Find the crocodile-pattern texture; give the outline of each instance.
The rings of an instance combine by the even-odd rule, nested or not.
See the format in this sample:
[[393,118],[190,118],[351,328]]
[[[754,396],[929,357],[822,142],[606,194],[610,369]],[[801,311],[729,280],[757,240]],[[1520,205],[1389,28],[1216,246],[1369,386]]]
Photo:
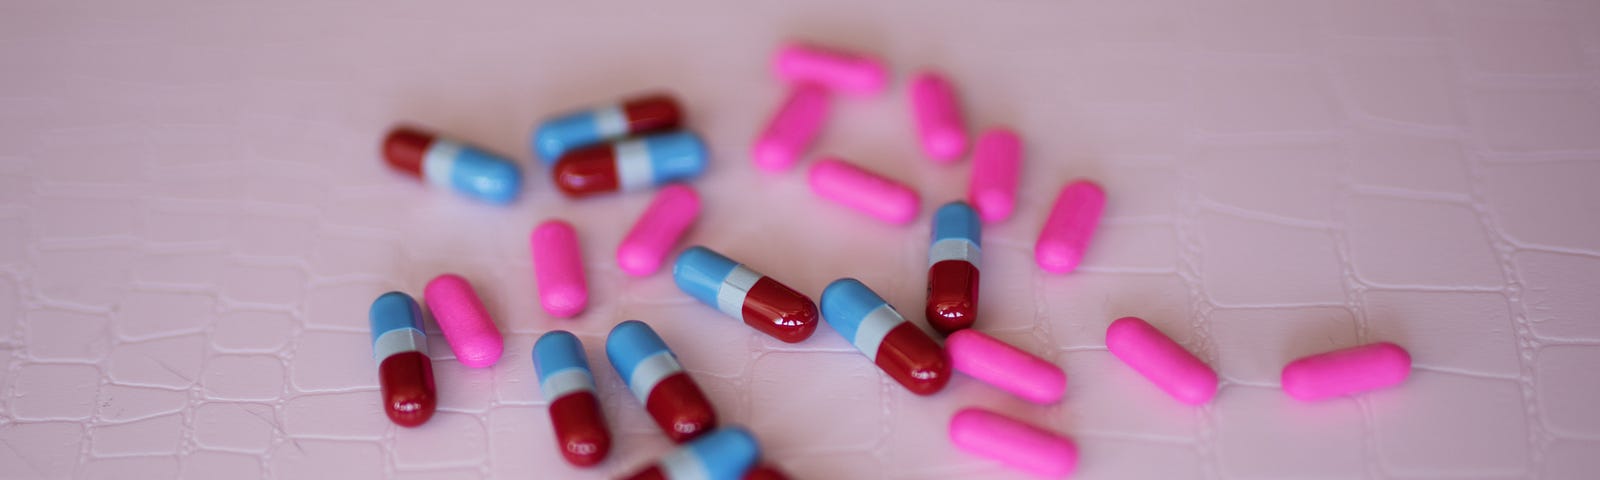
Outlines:
[[[630,471],[671,448],[603,359],[603,334],[621,319],[645,319],[657,328],[727,419],[751,427],[775,463],[799,478],[1009,478],[1020,474],[953,449],[945,435],[953,411],[978,404],[1072,435],[1081,445],[1080,478],[1593,478],[1600,469],[1600,69],[1600,4],[1591,0],[1515,1],[1339,0],[896,2],[345,2],[12,1],[0,8],[0,478],[598,478]],[[937,166],[919,154],[904,81],[919,66],[938,66],[959,89],[972,131],[1010,124],[1025,138],[1027,152],[1018,214],[985,232],[980,329],[1058,362],[1070,377],[1065,402],[1039,407],[962,376],[937,396],[917,397],[890,381],[829,327],[793,346],[763,336],[678,292],[667,272],[635,279],[616,268],[613,252],[650,192],[567,201],[531,166],[527,194],[507,209],[476,203],[386,169],[377,144],[393,122],[413,121],[535,165],[525,140],[538,118],[656,88],[675,90],[716,157],[697,187],[706,209],[686,241],[711,246],[814,297],[830,279],[856,275],[906,312],[921,312],[929,210],[964,193],[970,160]],[[925,213],[910,227],[890,227],[812,196],[801,173],[760,174],[748,158],[750,142],[786,92],[767,69],[774,48],[790,37],[878,53],[891,64],[897,82],[882,99],[839,98],[814,154],[838,154],[919,188]],[[421,429],[396,428],[381,413],[365,311],[376,295],[395,288],[419,295],[427,279],[446,271],[470,278],[506,334],[506,355],[493,369],[463,369],[430,323],[441,411]],[[616,438],[612,457],[592,470],[571,469],[559,457],[528,353],[537,334],[560,327],[584,339]],[[1280,366],[1301,355],[1374,341],[1399,342],[1415,356],[1413,376],[1399,388],[1312,404],[1296,403],[1277,388]],[[1123,315],[1140,315],[1215,366],[1224,381],[1214,402],[1194,409],[1173,401],[1104,350],[1105,325]],[[1104,222],[1080,272],[1046,275],[1033,264],[1031,246],[1056,189],[1076,176],[1101,180],[1110,196]],[[576,319],[552,319],[538,307],[526,238],[534,223],[559,216],[578,226],[592,290],[591,307]]]

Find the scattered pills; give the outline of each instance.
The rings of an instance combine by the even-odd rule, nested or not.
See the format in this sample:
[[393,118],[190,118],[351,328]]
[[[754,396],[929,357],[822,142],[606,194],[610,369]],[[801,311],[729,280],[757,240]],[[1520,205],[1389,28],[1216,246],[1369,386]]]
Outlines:
[[844,205],[878,219],[893,224],[905,224],[914,220],[920,208],[920,197],[916,191],[905,185],[839,159],[827,158],[817,162],[810,168],[808,179],[810,187],[817,195]]
[[968,200],[980,214],[984,221],[992,223],[1006,220],[1012,215],[1015,205],[1022,152],[1022,145],[1018,136],[1010,130],[999,128],[986,131],[979,137],[975,150],[968,194]]
[[423,330],[421,307],[409,296],[400,292],[389,292],[378,297],[370,307],[369,316],[373,341],[373,353],[378,365],[381,392],[385,413],[394,423],[406,427],[416,427],[427,421],[434,413],[437,401],[431,361],[426,352],[426,336]]
[[638,190],[670,182],[690,179],[702,175],[707,165],[707,151],[701,139],[691,132],[679,131],[634,138],[572,150],[561,157],[552,170],[552,180],[561,192],[570,197],[580,197],[609,192]]
[[1106,334],[1106,346],[1113,354],[1174,398],[1186,404],[1199,405],[1210,401],[1217,392],[1218,377],[1214,371],[1198,358],[1145,321],[1136,317],[1124,317],[1113,322],[1108,326]]
[[1105,193],[1096,183],[1085,180],[1076,180],[1063,187],[1039,235],[1035,248],[1036,262],[1044,270],[1054,273],[1069,273],[1077,268],[1098,225],[1105,201]]
[[548,409],[558,447],[566,461],[580,467],[593,466],[606,458],[610,447],[610,435],[596,395],[595,381],[580,340],[568,331],[554,330],[541,336],[533,346],[532,357],[542,394],[549,403]]
[[570,224],[560,220],[551,220],[540,224],[531,232],[530,241],[532,257],[540,302],[545,311],[558,318],[569,318],[582,312],[587,306],[588,292],[582,256],[575,231]]
[[883,93],[887,88],[889,74],[879,59],[864,55],[797,43],[790,43],[780,48],[774,59],[774,71],[776,75],[792,84],[815,83],[834,91],[861,96],[871,96]]
[[547,166],[554,164],[565,153],[574,149],[624,137],[641,135],[678,128],[683,122],[683,114],[678,102],[669,94],[655,94],[625,100],[618,104],[567,113],[545,121],[535,130],[532,140],[533,148]]
[[625,480],[740,480],[760,458],[761,450],[753,435],[741,427],[726,427],[711,432],[667,454],[654,464],[640,471],[624,477]]
[[788,343],[796,343],[809,337],[816,330],[818,309],[811,299],[774,279],[702,246],[696,246],[688,249],[677,257],[673,271],[675,282],[681,290],[705,304],[717,308],[729,316],[740,319],[758,331]]
[[384,141],[382,149],[387,162],[391,167],[422,179],[428,183],[459,192],[468,196],[494,204],[507,204],[519,194],[521,186],[521,171],[512,161],[465,144],[416,129],[401,127],[391,131]]
[[646,324],[636,320],[629,320],[616,325],[606,339],[606,353],[614,369],[657,424],[674,442],[684,443],[716,427],[716,417],[713,407],[702,391],[684,370],[673,353],[655,331]]
[[964,202],[957,201],[941,206],[934,214],[928,259],[929,264],[925,318],[936,331],[948,335],[952,332],[971,327],[977,319],[978,309],[981,246],[981,224],[975,211]]
[[956,447],[967,452],[997,461],[1016,469],[1047,477],[1061,477],[1069,474],[1075,469],[1078,455],[1077,447],[1071,439],[1018,420],[979,408],[967,408],[957,412],[951,420],[949,430],[950,439]]
[[946,340],[946,347],[954,369],[958,371],[1037,404],[1052,404],[1061,400],[1066,390],[1066,378],[1062,369],[1049,361],[1034,355],[973,329],[964,329],[951,334]]
[[917,326],[905,320],[896,310],[877,294],[853,277],[835,280],[825,288],[821,298],[821,311],[825,321],[892,378],[915,394],[928,395],[938,392],[947,384],[951,375],[951,362],[944,349]]
[[1405,349],[1393,343],[1384,342],[1365,345],[1308,356],[1291,362],[1283,368],[1281,377],[1282,387],[1291,397],[1303,401],[1311,401],[1356,394],[1402,384],[1408,376],[1411,368],[1411,357]]
[[482,368],[494,365],[501,356],[503,348],[503,337],[469,282],[457,274],[443,274],[430,281],[425,288],[424,300],[459,363],[472,368]]
[[923,71],[912,78],[910,89],[911,101],[915,123],[923,152],[939,163],[949,163],[958,159],[966,152],[968,140],[960,106],[953,88],[945,77],[936,71]]
[[752,157],[757,167],[770,172],[778,172],[786,170],[793,166],[807,150],[820,132],[829,111],[829,95],[823,88],[813,84],[801,83],[794,86],[784,102],[775,113],[752,147]]
[[619,267],[626,273],[636,276],[647,276],[657,272],[673,248],[695,221],[701,209],[700,198],[694,189],[684,184],[673,184],[662,188],[623,239],[617,250],[616,257]]

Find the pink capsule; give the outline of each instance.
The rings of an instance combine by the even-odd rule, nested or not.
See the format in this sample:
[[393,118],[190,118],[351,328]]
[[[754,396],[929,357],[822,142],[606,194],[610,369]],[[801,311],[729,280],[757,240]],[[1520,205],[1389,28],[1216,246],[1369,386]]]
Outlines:
[[957,412],[950,422],[949,433],[952,443],[962,450],[1003,463],[1011,467],[1038,475],[1052,478],[1065,476],[1075,469],[1078,453],[1075,443],[1069,438],[1009,417],[978,408],[966,408]]
[[647,276],[657,271],[674,246],[694,222],[700,212],[700,200],[694,189],[684,184],[675,184],[662,188],[622,241],[617,250],[618,265],[624,272],[636,276]]
[[819,195],[889,223],[906,224],[915,219],[920,207],[920,198],[916,191],[905,185],[836,158],[826,158],[817,162],[810,168],[808,181],[813,191]]
[[889,74],[879,60],[869,56],[796,43],[790,43],[780,48],[773,64],[776,76],[793,84],[814,83],[835,91],[862,96],[880,95],[887,88]]
[[575,231],[570,224],[560,220],[551,220],[538,225],[530,236],[530,241],[539,297],[542,307],[553,316],[564,318],[575,316],[586,308],[588,295],[582,257]]
[[1106,332],[1106,346],[1113,354],[1180,402],[1192,405],[1204,404],[1214,397],[1217,390],[1218,378],[1214,371],[1198,358],[1145,321],[1136,317],[1124,317],[1111,323]]
[[1408,377],[1411,365],[1411,357],[1405,349],[1393,343],[1384,342],[1359,346],[1300,358],[1286,365],[1282,371],[1281,380],[1284,391],[1297,400],[1310,401],[1361,393],[1398,385]]
[[915,122],[924,152],[938,163],[949,163],[959,158],[966,150],[968,141],[959,103],[951,84],[941,75],[933,71],[923,71],[913,78],[911,85],[911,98]]
[[1097,226],[1104,206],[1105,194],[1096,183],[1086,180],[1075,180],[1062,188],[1036,242],[1036,262],[1042,269],[1054,273],[1067,273],[1077,269]]
[[1059,401],[1065,393],[1066,379],[1064,372],[1055,364],[971,328],[955,331],[947,338],[945,347],[949,354],[954,369],[1030,401],[1041,404],[1050,404]]
[[979,137],[975,150],[968,195],[968,199],[984,221],[993,223],[1006,220],[1014,211],[1023,145],[1017,135],[1005,128],[987,130]]
[[829,111],[828,93],[816,84],[802,83],[794,86],[788,97],[771,119],[752,148],[752,155],[757,166],[762,169],[771,172],[787,170],[797,162],[818,135]]
[[502,335],[468,281],[457,274],[443,274],[430,281],[425,287],[424,299],[457,359],[461,364],[473,368],[489,367],[497,362],[503,352],[503,340]]

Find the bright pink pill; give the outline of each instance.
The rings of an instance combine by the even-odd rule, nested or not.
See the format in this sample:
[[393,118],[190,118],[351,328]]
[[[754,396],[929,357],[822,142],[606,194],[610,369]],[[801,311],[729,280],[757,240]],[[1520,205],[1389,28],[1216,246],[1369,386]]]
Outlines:
[[560,220],[551,220],[538,225],[530,236],[530,241],[538,292],[542,307],[553,316],[564,318],[575,316],[587,307],[588,293],[582,258],[575,231],[570,224]]
[[813,191],[822,197],[832,200],[889,223],[906,224],[915,219],[920,207],[920,198],[916,191],[905,185],[836,158],[826,158],[814,164],[809,171],[809,183]]
[[1097,226],[1105,203],[1105,193],[1096,183],[1086,180],[1077,180],[1066,185],[1060,192],[1036,242],[1036,262],[1042,269],[1054,273],[1067,273],[1077,269]]
[[1197,405],[1208,402],[1216,393],[1219,378],[1210,367],[1167,336],[1140,318],[1134,317],[1124,317],[1111,323],[1106,332],[1106,345],[1113,354],[1174,398],[1186,404]]
[[1395,344],[1386,342],[1365,345],[1309,356],[1293,361],[1284,367],[1281,377],[1282,387],[1293,398],[1304,401],[1310,401],[1355,394],[1398,385],[1408,377],[1411,365],[1411,358],[1407,351]]
[[968,140],[959,103],[951,84],[939,72],[925,71],[914,76],[910,88],[911,100],[915,122],[924,152],[939,163],[949,163],[959,158],[966,150]]
[[790,43],[780,48],[774,60],[774,71],[777,76],[793,84],[814,83],[835,91],[856,95],[867,96],[880,94],[887,88],[889,74],[879,60],[869,56],[796,43]]
[[978,408],[968,408],[958,411],[950,423],[950,439],[954,445],[965,451],[1000,462],[1014,468],[1047,477],[1059,477],[1067,475],[1075,469],[1078,455],[1077,447],[1071,439],[1012,418]]
[[819,133],[829,111],[828,93],[816,84],[803,83],[795,85],[788,96],[757,139],[752,149],[752,154],[755,164],[761,169],[772,172],[787,170],[794,165],[809,147]]
[[1052,363],[985,334],[969,328],[954,332],[947,338],[945,347],[951,358],[954,369],[1030,401],[1041,404],[1050,404],[1059,401],[1065,393],[1066,379],[1064,372]]
[[700,200],[698,194],[691,187],[681,184],[674,184],[662,188],[622,241],[617,252],[618,265],[624,272],[636,276],[647,276],[657,271],[673,248],[696,219],[700,210]]
[[969,185],[968,200],[986,222],[998,222],[1009,218],[1014,210],[1022,153],[1022,144],[1017,135],[1011,131],[1003,128],[987,130],[979,137],[975,150],[971,177]]
[[457,274],[443,274],[431,280],[425,287],[424,299],[457,359],[463,365],[474,368],[490,367],[497,362],[503,352],[503,340],[502,335],[468,281]]

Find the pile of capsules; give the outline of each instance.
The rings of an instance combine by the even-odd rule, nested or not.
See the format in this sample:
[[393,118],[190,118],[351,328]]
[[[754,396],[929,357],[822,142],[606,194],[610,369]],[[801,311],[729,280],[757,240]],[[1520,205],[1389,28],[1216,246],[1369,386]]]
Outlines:
[[[897,383],[919,396],[941,392],[955,370],[1037,404],[1055,404],[1066,394],[1066,376],[1058,365],[971,328],[978,318],[982,223],[1005,221],[1013,212],[1022,154],[1021,139],[1004,128],[983,132],[973,149],[973,170],[966,200],[946,203],[933,213],[924,317],[944,343],[906,319],[868,286],[853,278],[840,278],[824,288],[819,302],[756,270],[704,246],[687,247],[673,262],[673,279],[682,292],[778,340],[797,344],[814,334],[819,316]],[[653,95],[548,120],[533,133],[533,149],[551,169],[555,185],[568,197],[660,186],[659,191],[616,250],[618,266],[632,276],[656,273],[700,213],[699,195],[684,182],[701,174],[707,165],[706,148],[696,135],[681,130],[683,111],[670,95]],[[661,430],[681,447],[627,479],[765,479],[787,477],[762,459],[755,436],[739,426],[719,426],[715,409],[662,338],[645,322],[631,319],[617,324],[605,338],[605,357]],[[787,172],[807,152],[826,119],[831,94],[875,96],[887,90],[889,74],[874,57],[794,43],[779,49],[773,68],[792,88],[750,151],[756,167],[769,172]],[[575,466],[592,466],[608,456],[610,439],[582,342],[569,332],[554,329],[537,339],[531,354],[562,455]],[[418,426],[430,418],[437,401],[419,305],[405,293],[389,292],[372,303],[370,318],[386,413],[399,426]],[[398,128],[385,139],[383,151],[393,167],[493,204],[515,199],[522,177],[512,161],[411,128]],[[949,422],[949,440],[959,448],[1041,476],[1060,477],[1076,469],[1078,451],[1072,439],[1023,420],[975,406],[958,411]],[[1410,354],[1392,343],[1376,343],[1301,358],[1282,368],[1282,388],[1293,398],[1312,401],[1398,385],[1410,374]],[[1104,343],[1114,355],[1178,401],[1193,405],[1208,403],[1218,390],[1218,376],[1208,365],[1144,320],[1129,316],[1109,323]],[[427,283],[423,299],[460,364],[476,368],[492,367],[502,355],[503,337],[466,278],[446,273]],[[909,186],[838,158],[822,158],[811,165],[807,181],[816,194],[888,223],[905,224],[917,218],[921,197]],[[1075,271],[1099,222],[1106,195],[1096,183],[1078,179],[1062,187],[1034,245],[1036,264],[1050,273]],[[586,309],[588,294],[576,233],[570,224],[554,219],[535,226],[530,239],[541,306],[554,317],[571,317]],[[923,153],[943,164],[958,160],[969,147],[955,88],[937,72],[916,73],[909,90]]]

